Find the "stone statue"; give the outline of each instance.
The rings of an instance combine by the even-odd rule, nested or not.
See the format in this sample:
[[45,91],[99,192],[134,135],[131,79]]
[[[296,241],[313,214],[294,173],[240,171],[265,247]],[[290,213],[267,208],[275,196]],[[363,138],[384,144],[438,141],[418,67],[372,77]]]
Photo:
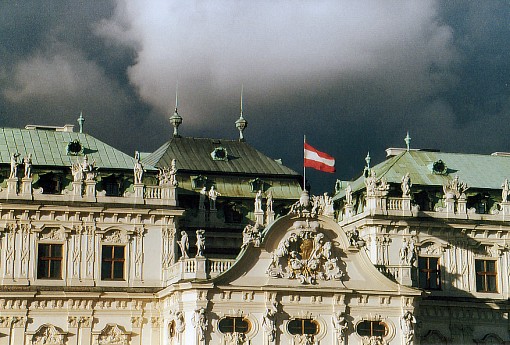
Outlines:
[[278,309],[278,303],[275,301],[273,301],[270,307],[266,309],[265,314],[264,312],[262,323],[263,327],[266,332],[267,336],[269,342],[274,342],[276,339],[277,330],[276,327],[276,316]]
[[81,169],[83,174],[84,174],[86,180],[91,181],[95,179],[96,176],[95,169],[96,171],[95,162],[91,163],[91,165],[88,161],[88,157],[89,156],[85,155],[84,160],[81,165]]
[[341,191],[342,185],[342,181],[338,179],[337,179],[335,183],[335,193],[339,193]]
[[508,203],[508,197],[510,189],[510,187],[508,179],[505,179],[505,180],[502,185],[502,202],[506,203],[507,201]]
[[241,247],[242,248],[246,247],[249,243],[254,243],[252,244],[256,247],[260,246],[260,237],[259,224],[252,225],[248,224],[249,225],[246,225],[243,231],[243,243]]
[[10,163],[10,174],[9,178],[12,179],[13,179],[17,178],[18,166],[19,165],[18,158],[21,155],[18,153],[12,153]]
[[453,180],[450,181],[443,185],[443,191],[446,199],[458,198],[465,198],[465,193],[469,188],[465,182],[460,182],[459,179],[458,175],[456,175]]
[[352,189],[350,185],[351,184],[348,184],[345,190],[345,203],[348,205],[352,205]]
[[263,191],[259,190],[256,195],[255,198],[255,212],[262,212],[262,192]]
[[366,186],[367,194],[368,195],[370,196],[375,194],[376,186],[377,188],[377,183],[376,174],[374,170],[370,170],[370,174],[364,181]]
[[209,191],[210,210],[216,210],[216,201],[217,197],[221,195],[220,193],[215,190],[214,186],[211,186],[211,188]]
[[416,322],[414,315],[409,311],[406,311],[403,315],[400,320],[400,325],[405,345],[411,345],[413,344],[414,336],[414,325]]
[[266,213],[270,214],[271,213],[273,212],[273,199],[272,192],[268,192],[267,196],[266,205]]
[[207,319],[206,320],[205,308],[200,308],[196,310],[195,309],[195,313],[192,318],[192,323],[196,330],[199,340],[200,341],[204,341],[206,337]]
[[180,248],[182,255],[182,257],[180,257],[185,259],[188,258],[189,242],[187,233],[185,231],[181,231],[181,240],[177,242]]
[[399,252],[401,265],[402,264],[407,265],[411,265],[415,259],[415,247],[414,242],[411,238],[407,240],[407,239],[404,238],[402,242],[402,246]]
[[179,333],[183,333],[185,329],[185,321],[183,312],[179,311],[178,310],[175,314],[176,330]]
[[80,163],[73,163],[71,169],[72,169],[73,181],[76,182],[81,182],[83,179],[83,173],[82,168]]
[[25,156],[23,160],[24,164],[24,178],[31,178],[32,172],[31,174],[32,164],[32,155],[31,153],[26,156]]
[[204,256],[205,244],[205,238],[204,233],[205,235],[205,230],[196,230],[196,238],[197,236],[196,242],[197,252],[196,257],[202,257]]
[[177,177],[176,179],[177,170],[176,163],[176,159],[172,159],[171,163],[171,167],[169,171],[169,181],[172,187],[173,186],[178,186]]
[[412,185],[409,173],[406,173],[402,178],[401,183],[402,197],[409,197],[410,195],[410,189]]
[[144,170],[140,160],[140,153],[137,151],[135,151],[135,156],[134,175],[134,183],[137,184],[142,184],[142,178]]
[[205,186],[201,189],[199,199],[199,210],[205,210],[205,199],[207,195],[207,190]]
[[348,327],[348,323],[343,312],[336,312],[332,317],[332,319],[333,327],[336,333],[337,339],[337,344],[339,345],[343,345]]

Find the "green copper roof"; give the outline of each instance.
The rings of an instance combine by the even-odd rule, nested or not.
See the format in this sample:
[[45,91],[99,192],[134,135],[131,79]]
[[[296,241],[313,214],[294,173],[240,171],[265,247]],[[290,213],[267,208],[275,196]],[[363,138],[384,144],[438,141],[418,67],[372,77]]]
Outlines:
[[[0,163],[6,164],[10,164],[10,157],[12,153],[20,153],[19,161],[28,154],[32,154],[32,162],[34,166],[70,166],[74,163],[83,161],[83,156],[87,155],[90,163],[94,162],[99,169],[127,169],[132,170],[134,165],[134,158],[125,154],[93,137],[84,133],[57,131],[53,129],[30,129],[0,128]],[[74,140],[78,140],[84,151],[78,155],[72,155],[67,153],[67,145]],[[151,169],[153,167],[145,167]]]
[[[510,156],[498,156],[475,154],[469,154],[437,152],[414,150],[408,151],[404,151],[378,164],[372,168],[376,173],[377,178],[385,177],[388,182],[400,184],[403,176],[409,172],[413,186],[441,186],[447,181],[453,179],[456,175],[472,189],[500,189],[503,182],[506,178],[510,179]],[[446,165],[446,172],[442,174],[432,172],[433,163],[441,161]],[[357,180],[350,182],[351,188],[354,191],[364,188],[364,177],[360,176]],[[336,199],[344,195],[344,190],[337,194]]]
[[[176,159],[178,169],[183,170],[199,172],[209,172],[258,175],[274,175],[299,176],[299,174],[261,153],[245,142],[232,140],[200,138],[174,137],[148,156],[144,158],[144,162],[150,165],[158,167],[165,167],[170,166],[172,159]],[[221,148],[225,149],[227,155],[226,159],[215,159],[210,155],[214,151]]]

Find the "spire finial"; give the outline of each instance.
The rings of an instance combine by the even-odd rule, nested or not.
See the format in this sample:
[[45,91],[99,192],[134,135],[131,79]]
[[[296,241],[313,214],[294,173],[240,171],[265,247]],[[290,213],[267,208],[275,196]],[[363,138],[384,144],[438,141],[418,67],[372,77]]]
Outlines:
[[243,84],[241,89],[240,104],[240,115],[239,119],[235,122],[236,127],[239,131],[239,141],[245,141],[243,134],[244,129],[247,127],[248,123],[244,118],[243,115],[243,90],[244,88]]
[[83,133],[83,124],[85,120],[83,116],[83,112],[80,112],[80,115],[78,119],[77,120],[79,124],[79,132],[82,133]]
[[407,134],[405,138],[404,137],[405,144],[406,142],[406,147],[407,151],[410,151],[410,147],[411,137],[410,138],[409,133],[407,130]]
[[174,129],[173,130],[173,137],[179,137],[178,131],[178,127],[182,124],[182,118],[178,113],[178,81],[176,85],[175,108],[174,113],[169,119]]
[[367,168],[370,169],[370,164],[371,158],[369,152],[367,152],[367,156],[365,157],[365,161],[367,165]]

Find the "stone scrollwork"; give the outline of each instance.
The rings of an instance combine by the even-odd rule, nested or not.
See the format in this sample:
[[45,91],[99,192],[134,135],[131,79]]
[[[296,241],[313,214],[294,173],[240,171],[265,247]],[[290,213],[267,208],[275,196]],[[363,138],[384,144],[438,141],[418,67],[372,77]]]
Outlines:
[[127,242],[126,236],[119,230],[113,230],[108,232],[103,235],[103,242],[118,243],[123,243]]
[[64,334],[58,331],[54,325],[46,324],[39,327],[39,328],[32,337],[30,345],[64,345]]
[[266,272],[269,277],[278,278],[298,279],[303,284],[314,284],[319,280],[340,280],[345,275],[339,266],[338,258],[334,254],[334,250],[332,242],[327,240],[323,233],[317,231],[318,223],[314,222],[310,223],[306,222],[307,227],[303,227],[303,222],[295,222],[293,231],[289,232],[287,236],[281,240],[277,248],[273,253],[272,261]]
[[122,330],[121,330],[117,324],[107,324],[100,334],[98,338],[98,345],[128,345],[128,335]]

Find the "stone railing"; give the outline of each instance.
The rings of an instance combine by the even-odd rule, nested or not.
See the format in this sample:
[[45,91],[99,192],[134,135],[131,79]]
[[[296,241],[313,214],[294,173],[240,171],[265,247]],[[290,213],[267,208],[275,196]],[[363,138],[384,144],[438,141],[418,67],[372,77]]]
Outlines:
[[24,178],[22,179],[14,178],[12,179],[7,179],[7,188],[0,189],[0,199],[17,200],[51,201],[66,202],[72,201],[89,202],[97,202],[127,204],[141,204],[171,206],[177,206],[177,199],[176,186],[170,185],[146,186],[142,184],[134,184],[132,192],[126,192],[121,196],[107,196],[105,191],[96,191],[96,180],[89,180],[72,182],[70,186],[62,190],[60,194],[45,194],[43,188],[33,189],[32,182],[32,178]]
[[168,273],[170,282],[174,282],[185,279],[206,279],[213,278],[230,269],[235,262],[235,259],[207,259],[204,257],[188,258],[184,259],[182,258],[169,268]]

